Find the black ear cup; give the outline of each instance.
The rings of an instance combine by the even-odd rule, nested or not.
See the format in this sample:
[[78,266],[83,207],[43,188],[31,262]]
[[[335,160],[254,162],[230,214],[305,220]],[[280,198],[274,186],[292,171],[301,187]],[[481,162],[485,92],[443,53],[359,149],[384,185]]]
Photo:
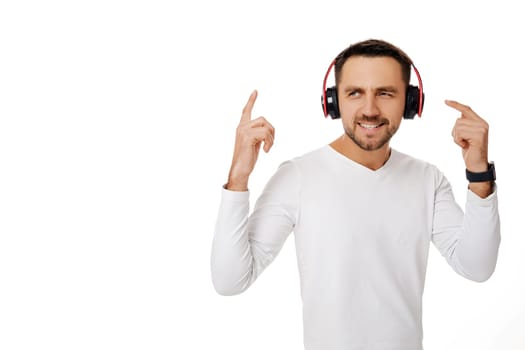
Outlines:
[[416,114],[422,115],[421,114],[423,108],[424,100],[424,95],[425,94],[421,93],[422,101],[421,106],[419,105],[420,99],[420,91],[418,87],[411,85],[409,85],[407,89],[406,94],[405,108],[403,116],[404,119],[413,119]]
[[[335,87],[331,87],[327,88],[324,96],[322,96],[322,106],[324,111],[325,109],[327,115],[330,115],[332,119],[336,119],[340,118],[340,114],[338,105],[337,90]],[[325,108],[325,104],[326,102],[326,109]],[[326,95],[326,101],[325,101],[325,97]]]

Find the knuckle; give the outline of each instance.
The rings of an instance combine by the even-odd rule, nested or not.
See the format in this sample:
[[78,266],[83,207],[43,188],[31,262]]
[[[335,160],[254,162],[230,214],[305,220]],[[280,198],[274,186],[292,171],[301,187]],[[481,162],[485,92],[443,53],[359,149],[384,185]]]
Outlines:
[[484,123],[481,123],[479,126],[480,131],[483,133],[489,132],[488,131],[488,124]]

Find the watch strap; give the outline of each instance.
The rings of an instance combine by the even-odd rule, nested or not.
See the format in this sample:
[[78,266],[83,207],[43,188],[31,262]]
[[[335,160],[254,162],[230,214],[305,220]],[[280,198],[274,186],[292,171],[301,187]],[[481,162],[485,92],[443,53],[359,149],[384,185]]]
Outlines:
[[493,182],[496,180],[496,176],[494,162],[489,162],[487,171],[483,172],[470,172],[467,168],[466,171],[466,176],[468,181],[471,182],[486,182],[488,181]]

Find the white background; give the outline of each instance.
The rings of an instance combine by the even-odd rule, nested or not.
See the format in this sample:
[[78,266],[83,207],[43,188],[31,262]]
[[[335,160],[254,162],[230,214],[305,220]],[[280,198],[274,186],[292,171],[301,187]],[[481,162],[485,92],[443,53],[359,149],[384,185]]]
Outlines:
[[260,90],[253,116],[265,115],[276,127],[276,144],[270,153],[262,155],[250,182],[253,201],[281,162],[333,141],[341,132],[340,122],[323,119],[320,104],[323,76],[333,57],[352,42],[374,37],[391,41],[409,53],[421,73],[427,98],[423,118],[405,122],[391,144],[398,149],[436,164],[450,179],[459,204],[465,204],[466,183],[460,149],[453,142],[449,133],[458,114],[443,103],[448,97],[469,105],[491,124],[489,157],[496,162],[503,236],[496,273],[482,285],[456,275],[432,245],[424,297],[425,350],[525,349],[524,231],[521,222],[524,118],[523,107],[524,54],[522,48],[523,19],[517,1],[474,2],[332,1],[103,1],[2,1],[0,5],[0,349],[302,349],[302,314],[293,238],[287,241],[280,255],[247,292],[235,297],[218,296],[211,285],[209,257],[220,192],[230,165],[235,130],[241,110],[253,88]]

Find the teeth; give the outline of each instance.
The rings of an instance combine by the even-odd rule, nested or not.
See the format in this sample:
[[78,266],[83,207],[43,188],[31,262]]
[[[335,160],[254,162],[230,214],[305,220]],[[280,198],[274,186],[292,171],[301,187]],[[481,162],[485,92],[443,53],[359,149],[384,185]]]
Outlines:
[[376,125],[368,124],[361,124],[359,125],[367,129],[371,129],[376,128],[380,126],[380,124]]

